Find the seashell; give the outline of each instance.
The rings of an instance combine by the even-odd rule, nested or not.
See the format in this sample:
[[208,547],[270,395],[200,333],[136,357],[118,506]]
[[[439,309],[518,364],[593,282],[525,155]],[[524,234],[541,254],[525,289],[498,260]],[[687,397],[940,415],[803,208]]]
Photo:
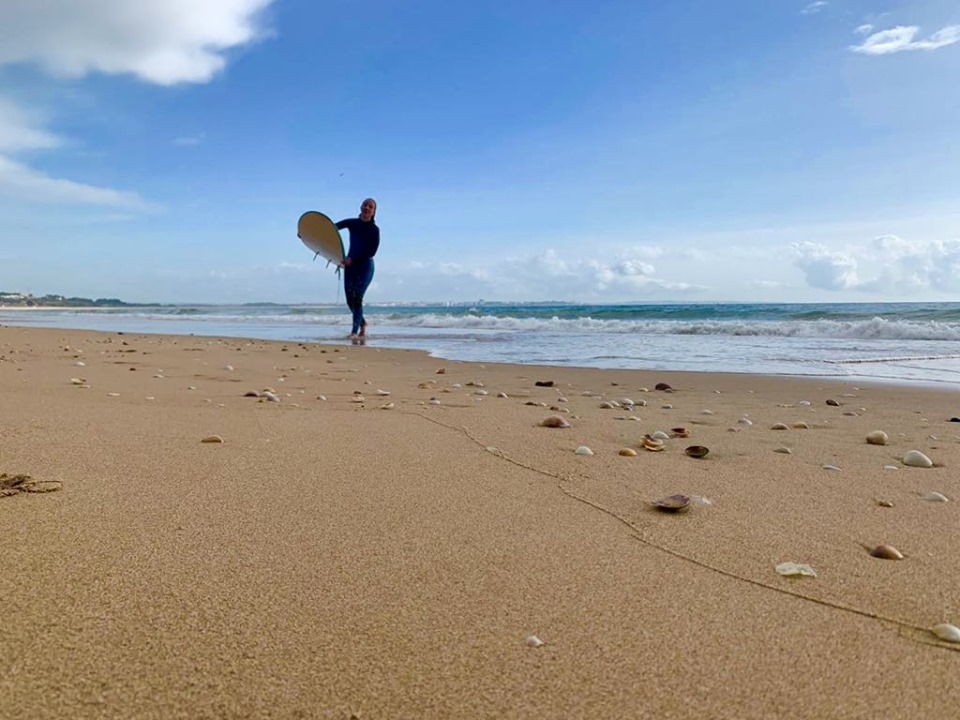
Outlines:
[[567,398],[565,397],[558,397],[557,400],[558,403],[567,403],[569,402]]
[[325,395],[319,395],[318,394],[317,399],[322,401],[326,401],[327,399]]
[[840,471],[839,467],[831,464],[827,464],[822,466],[823,469],[831,471]]
[[806,422],[800,421],[798,422],[793,423],[791,427],[795,429],[809,429],[809,425]]
[[694,458],[703,458],[709,453],[709,449],[707,447],[698,445],[692,445],[685,448],[684,453],[688,456]]
[[671,433],[676,437],[681,438],[685,438],[689,437],[689,430],[683,427],[676,427],[671,429]]
[[119,397],[120,395],[120,393],[114,392],[110,392],[106,394],[110,397]]
[[913,467],[928,468],[932,467],[933,464],[929,457],[917,450],[911,450],[905,454],[902,461],[904,465]]
[[661,409],[669,410],[674,408],[673,407],[672,404],[665,404],[661,406]]
[[525,642],[527,646],[533,648],[538,648],[546,644],[540,638],[535,635],[532,635],[527,637]]
[[74,363],[75,366],[80,367],[85,367],[86,364],[82,361],[78,361]]
[[613,409],[620,406],[619,405],[609,401],[606,401],[601,403],[599,407],[602,409]]
[[783,423],[777,423],[772,426],[771,425],[771,430],[785,430],[789,429],[787,425]]
[[876,558],[892,560],[901,560],[905,557],[901,552],[891,545],[885,544],[877,546],[870,551],[870,555]]
[[748,418],[744,416],[744,417],[739,418],[738,423],[746,426],[752,426],[753,422]]
[[432,389],[436,383],[433,381],[428,381],[426,382],[422,382],[418,383],[418,389]]
[[931,631],[937,638],[944,641],[954,643],[960,643],[960,628],[948,623],[940,623],[932,628]]
[[784,446],[782,446],[775,449],[774,452],[784,454],[792,454],[792,450],[788,447]]
[[657,509],[666,512],[678,513],[687,511],[690,505],[691,497],[681,494],[676,494],[665,498],[658,498],[652,504]]
[[394,409],[395,405],[392,401],[381,406],[380,409],[385,410]]
[[642,446],[647,450],[656,452],[661,451],[665,448],[663,441],[657,440],[649,436],[645,436],[641,441]]
[[382,396],[388,396],[391,394],[390,391],[382,390],[383,389],[378,389],[377,391],[377,395]]
[[481,396],[485,396],[489,394],[488,390],[482,389],[477,389],[474,393],[474,395]]
[[843,411],[843,416],[854,417],[859,417],[859,413],[852,411],[845,411],[844,413]]
[[446,373],[446,369],[443,367],[439,368],[435,371],[435,374],[444,374]]
[[713,411],[712,411],[708,409],[705,409],[701,411],[702,416],[703,415],[712,415],[714,414]]
[[661,441],[670,439],[670,436],[666,433],[662,431],[657,431],[650,435],[654,440],[661,440]]
[[509,397],[506,393],[501,391],[497,393],[496,397],[505,399]]
[[643,407],[647,406],[647,402],[645,399],[641,399],[635,403],[636,406]]
[[80,385],[86,383],[86,380],[81,378],[71,378],[69,383],[76,385]]
[[802,400],[797,402],[798,405],[806,406],[810,406],[811,402],[806,400]]
[[262,392],[265,393],[274,393],[275,395],[276,391],[271,387],[265,387],[267,388],[263,388]]
[[938,492],[930,492],[921,499],[930,502],[938,502],[943,503],[949,501],[947,497],[942,494]]
[[618,451],[618,455],[628,457],[632,457],[637,456],[637,452],[631,448],[623,448]]
[[280,398],[275,394],[271,392],[265,391],[261,394],[261,398],[265,399],[271,402],[280,402]]
[[776,572],[783,576],[802,576],[817,577],[816,572],[810,565],[791,562],[786,562],[776,565]]
[[834,399],[827,399],[825,403],[829,406],[840,407],[841,403],[838,401]]
[[873,445],[886,445],[889,439],[887,433],[881,430],[877,430],[869,433],[866,437],[866,443]]
[[566,428],[570,427],[570,423],[565,418],[558,416],[549,416],[540,423],[540,426],[554,428]]
[[632,406],[636,404],[632,399],[628,398],[622,398],[619,402],[624,406]]
[[890,508],[894,507],[894,503],[888,500],[879,500],[878,499],[877,504],[879,507]]
[[224,439],[218,435],[211,435],[205,437],[201,439],[200,443],[223,443]]
[[895,470],[899,470],[899,467],[895,465],[884,465],[882,470],[888,471]]
[[672,392],[673,388],[669,384],[661,382],[655,385],[655,390],[660,391],[668,392]]
[[535,386],[540,387],[553,387],[554,385],[554,381],[550,380],[548,381],[535,381]]
[[454,389],[461,389],[463,386],[459,383],[453,383],[450,387]]
[[575,454],[585,456],[593,456],[594,452],[590,448],[586,446],[580,446],[575,449]]
[[244,393],[244,397],[260,397],[260,393],[257,391],[252,391],[252,390]]

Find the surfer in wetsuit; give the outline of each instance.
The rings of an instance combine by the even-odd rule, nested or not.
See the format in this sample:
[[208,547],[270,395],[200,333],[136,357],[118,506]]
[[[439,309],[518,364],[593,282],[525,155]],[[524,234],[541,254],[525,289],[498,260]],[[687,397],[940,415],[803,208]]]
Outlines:
[[346,219],[336,223],[337,230],[346,228],[349,232],[349,250],[343,262],[344,272],[344,285],[347,304],[353,315],[350,339],[355,340],[365,338],[367,325],[363,313],[363,297],[374,275],[374,256],[378,250],[380,239],[380,231],[375,222],[376,201],[370,197],[362,201],[359,217]]

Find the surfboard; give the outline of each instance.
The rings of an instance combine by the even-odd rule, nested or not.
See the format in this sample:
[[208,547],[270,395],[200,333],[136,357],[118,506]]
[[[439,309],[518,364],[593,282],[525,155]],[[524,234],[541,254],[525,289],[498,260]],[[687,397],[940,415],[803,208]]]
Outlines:
[[343,262],[345,254],[342,239],[333,221],[323,213],[312,211],[308,211],[299,218],[298,225],[298,236],[306,247],[329,262],[339,265]]

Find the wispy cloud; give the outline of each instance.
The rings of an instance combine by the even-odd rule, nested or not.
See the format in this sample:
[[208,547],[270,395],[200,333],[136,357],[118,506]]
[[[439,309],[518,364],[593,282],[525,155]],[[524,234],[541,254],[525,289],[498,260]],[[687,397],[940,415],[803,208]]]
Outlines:
[[10,153],[19,151],[54,148],[61,144],[60,138],[40,127],[37,118],[9,100],[0,97],[0,153],[6,152]]
[[151,207],[141,199],[136,193],[126,192],[51,177],[15,161],[0,155],[0,195],[33,202],[68,204],[81,204],[111,206],[139,210],[147,210]]
[[870,34],[873,30],[874,26],[870,24],[863,24],[854,29],[854,33],[862,35],[866,35]]
[[172,142],[173,145],[180,147],[189,147],[196,146],[202,143],[204,139],[204,135],[195,135],[193,136],[183,136],[175,138]]
[[916,39],[919,32],[919,26],[899,26],[871,34],[859,45],[850,47],[855,52],[870,55],[881,55],[914,50],[935,50],[960,42],[960,25],[953,25],[942,28],[925,39]]
[[825,9],[830,4],[825,0],[819,0],[810,3],[801,10],[799,14],[806,15],[810,15],[818,13]]

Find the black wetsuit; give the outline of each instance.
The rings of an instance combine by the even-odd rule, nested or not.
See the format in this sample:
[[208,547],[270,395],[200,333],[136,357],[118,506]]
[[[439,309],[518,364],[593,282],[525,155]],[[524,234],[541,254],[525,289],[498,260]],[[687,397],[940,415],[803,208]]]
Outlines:
[[352,261],[344,270],[344,285],[347,304],[353,315],[352,334],[358,334],[366,324],[362,306],[364,294],[373,278],[375,267],[373,258],[378,249],[380,240],[380,231],[374,220],[364,221],[358,218],[349,218],[336,223],[338,229],[347,229],[349,233],[349,249],[347,255]]

